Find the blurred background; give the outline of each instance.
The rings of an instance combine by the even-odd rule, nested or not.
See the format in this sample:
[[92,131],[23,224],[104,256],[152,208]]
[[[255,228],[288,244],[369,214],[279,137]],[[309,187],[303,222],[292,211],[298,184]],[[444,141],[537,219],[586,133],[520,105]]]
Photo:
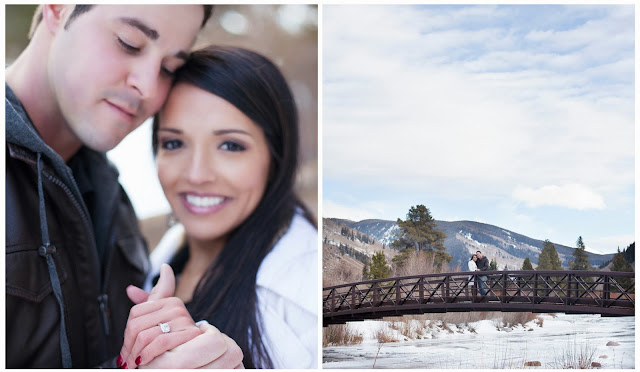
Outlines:
[[[296,189],[304,204],[317,216],[318,199],[317,194],[318,173],[317,160],[318,150],[317,137],[318,133],[317,112],[318,72],[317,5],[286,4],[282,5],[215,5],[212,16],[201,32],[195,45],[196,49],[211,44],[239,46],[261,53],[276,63],[284,74],[295,97],[300,119],[300,162]],[[147,121],[107,154],[120,170],[120,181],[131,199],[148,242],[150,249],[154,248],[166,229],[170,207],[157,180],[155,164],[151,153],[151,121]],[[27,35],[36,5],[5,5],[6,67],[13,62],[28,43]]]

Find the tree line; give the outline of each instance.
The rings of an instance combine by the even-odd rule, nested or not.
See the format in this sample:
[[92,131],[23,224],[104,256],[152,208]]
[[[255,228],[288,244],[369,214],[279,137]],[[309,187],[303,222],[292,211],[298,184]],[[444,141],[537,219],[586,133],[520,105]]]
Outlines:
[[375,244],[375,239],[372,238],[365,234],[360,234],[359,232],[355,232],[347,227],[342,227],[341,230],[341,235],[344,236],[353,241],[357,240],[363,243],[373,245]]

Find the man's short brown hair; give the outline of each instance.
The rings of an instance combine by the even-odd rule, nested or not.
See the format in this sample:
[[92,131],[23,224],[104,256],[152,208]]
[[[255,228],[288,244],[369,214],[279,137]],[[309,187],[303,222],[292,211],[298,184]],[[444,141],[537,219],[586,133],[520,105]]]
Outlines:
[[[42,20],[43,16],[43,5],[38,5],[35,11],[30,28],[28,35],[28,38],[31,39],[37,27]],[[82,14],[90,10],[94,5],[75,5],[74,9],[71,14],[64,27],[64,29],[67,29],[73,19]],[[210,17],[213,9],[213,5],[203,5],[204,9],[204,18],[201,27],[202,29]]]

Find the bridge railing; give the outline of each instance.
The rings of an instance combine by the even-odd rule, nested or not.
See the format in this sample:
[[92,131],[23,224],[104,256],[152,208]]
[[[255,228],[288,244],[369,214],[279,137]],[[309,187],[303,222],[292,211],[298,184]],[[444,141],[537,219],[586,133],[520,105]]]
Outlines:
[[[635,303],[635,288],[634,273],[591,271],[566,271],[498,271],[446,273],[400,277],[371,280],[328,287],[323,289],[323,311],[325,318],[341,314],[371,313],[380,312],[399,311],[430,312],[430,305],[433,312],[452,311],[471,311],[475,308],[484,310],[499,309],[506,311],[527,311],[555,309],[559,312],[590,312],[608,315],[633,315]],[[482,281],[486,286],[486,293],[482,294],[478,284]]]

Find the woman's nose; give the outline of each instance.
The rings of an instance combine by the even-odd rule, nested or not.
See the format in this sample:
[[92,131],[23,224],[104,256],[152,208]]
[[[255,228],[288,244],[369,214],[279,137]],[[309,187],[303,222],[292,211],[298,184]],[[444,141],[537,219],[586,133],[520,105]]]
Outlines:
[[195,149],[186,168],[186,176],[189,182],[193,184],[201,184],[215,181],[215,177],[214,160],[210,153],[202,149]]

